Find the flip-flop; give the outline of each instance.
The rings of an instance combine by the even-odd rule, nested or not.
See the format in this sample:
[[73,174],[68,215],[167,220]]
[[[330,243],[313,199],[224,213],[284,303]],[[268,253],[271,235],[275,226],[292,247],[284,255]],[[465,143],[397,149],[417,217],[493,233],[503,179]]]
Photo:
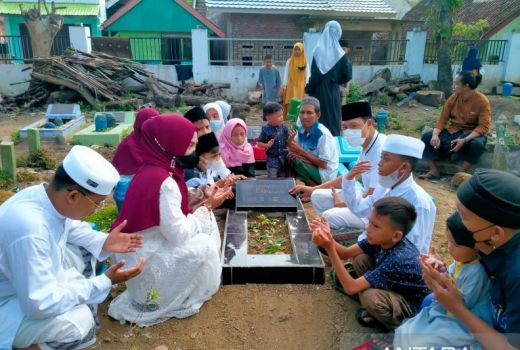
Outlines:
[[427,173],[421,174],[418,176],[420,179],[429,180],[437,180],[441,179],[441,176],[439,175],[434,175],[429,172]]
[[357,310],[356,315],[356,319],[361,326],[366,327],[375,327],[381,324],[379,322],[367,312],[365,308],[361,308]]
[[[342,294],[347,296],[355,300],[359,301],[359,298],[357,294],[351,295],[347,294],[346,292],[342,286],[340,281],[337,279],[336,275],[336,271],[333,267],[330,272],[331,282],[332,285],[334,289]],[[353,278],[358,278],[358,276],[350,262],[348,262],[344,264],[345,269],[348,271]]]

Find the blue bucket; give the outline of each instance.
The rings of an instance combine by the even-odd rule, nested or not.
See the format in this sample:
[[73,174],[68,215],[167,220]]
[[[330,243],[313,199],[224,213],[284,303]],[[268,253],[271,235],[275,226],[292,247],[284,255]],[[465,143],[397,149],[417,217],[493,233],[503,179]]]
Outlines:
[[131,182],[133,176],[127,176],[121,175],[120,180],[117,184],[114,191],[113,197],[115,202],[118,209],[118,211],[120,211],[129,186]]
[[503,96],[506,97],[510,97],[512,94],[513,84],[508,82],[507,82],[503,84]]
[[104,131],[108,128],[108,124],[106,115],[102,114],[97,114],[94,121],[95,125],[95,130],[96,132],[100,132]]

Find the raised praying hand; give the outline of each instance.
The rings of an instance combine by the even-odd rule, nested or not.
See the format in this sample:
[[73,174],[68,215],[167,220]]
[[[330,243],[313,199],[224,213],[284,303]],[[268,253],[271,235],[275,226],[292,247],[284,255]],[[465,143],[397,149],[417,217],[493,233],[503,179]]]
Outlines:
[[316,245],[324,248],[327,250],[333,247],[334,243],[334,240],[330,230],[330,226],[327,219],[325,217],[321,217],[313,220],[309,225],[311,229],[312,233],[312,240]]
[[427,256],[420,256],[420,263],[423,275],[423,279],[427,286],[434,294],[437,301],[449,311],[452,312],[458,307],[464,307],[464,303],[459,291],[447,273],[441,273],[430,266],[426,262]]
[[371,166],[369,161],[362,161],[355,164],[355,165],[345,176],[347,180],[357,180],[362,174],[371,170]]
[[105,251],[115,253],[125,253],[134,252],[143,245],[143,239],[142,235],[131,233],[133,234],[121,232],[127,224],[127,220],[125,220],[116,227],[109,233],[105,242],[102,249]]

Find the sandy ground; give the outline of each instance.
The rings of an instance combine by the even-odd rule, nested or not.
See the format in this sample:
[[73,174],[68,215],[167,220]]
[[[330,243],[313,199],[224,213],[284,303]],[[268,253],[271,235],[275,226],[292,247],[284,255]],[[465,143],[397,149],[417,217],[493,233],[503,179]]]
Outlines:
[[[98,308],[102,327],[97,335],[98,342],[91,348],[100,349],[153,349],[159,346],[165,346],[156,350],[174,349],[350,349],[363,343],[369,333],[379,331],[360,327],[355,319],[355,313],[360,304],[332,290],[327,269],[327,280],[325,285],[239,285],[223,286],[202,308],[199,314],[183,320],[173,319],[153,327],[142,329],[120,324],[105,315],[110,298]],[[419,184],[436,199],[437,216],[432,245],[449,261],[444,233],[446,219],[454,210],[454,193],[447,178],[441,181],[433,182],[418,180]],[[397,111],[404,124],[402,131],[394,131],[418,136],[417,127],[421,121],[435,118],[440,113],[439,109],[420,105],[413,108],[391,106],[387,109]],[[0,137],[9,136],[11,132],[40,117],[30,115],[16,117],[0,116]],[[520,104],[519,100],[507,100],[492,96],[491,100],[497,111],[510,116],[518,113]],[[49,141],[44,145],[51,150],[59,161],[71,146],[58,146]],[[114,149],[102,148],[98,150],[110,160]],[[17,146],[17,154],[23,154],[28,150],[24,142]],[[247,117],[251,124],[259,122],[260,118],[256,115]],[[309,216],[316,215],[306,204]],[[120,287],[113,290],[112,296],[120,292]],[[518,127],[512,126],[513,130],[518,131]]]

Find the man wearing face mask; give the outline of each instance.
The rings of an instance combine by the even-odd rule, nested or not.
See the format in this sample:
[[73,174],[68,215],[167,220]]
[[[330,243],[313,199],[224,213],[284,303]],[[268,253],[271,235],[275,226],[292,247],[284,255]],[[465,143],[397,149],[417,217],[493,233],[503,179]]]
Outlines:
[[[378,173],[376,165],[380,159],[382,145],[387,135],[378,133],[374,126],[370,104],[365,101],[360,101],[342,106],[342,122],[343,136],[348,144],[353,147],[362,147],[362,152],[359,158],[358,162],[366,162],[373,165],[372,170],[362,174],[361,178],[364,189],[358,188],[358,190],[363,197],[371,195],[378,184]],[[302,186],[295,186],[294,191],[304,197],[310,196],[311,202],[315,210],[328,219],[331,229],[338,231],[345,231],[363,229],[366,227],[367,218],[360,218],[349,210],[342,199],[341,182],[341,176],[316,187]]]
[[[343,197],[349,209],[355,214],[362,218],[367,218],[371,211],[374,202],[383,197],[390,196],[402,197],[412,204],[416,210],[417,214],[416,222],[407,237],[423,254],[428,254],[435,220],[436,208],[428,193],[414,181],[412,171],[417,161],[421,158],[425,146],[421,140],[403,135],[388,135],[383,143],[381,157],[378,165],[379,183],[372,195],[364,198],[356,189],[355,182],[362,174],[371,170],[372,166],[366,162],[359,162],[342,180]],[[358,239],[365,238],[365,234],[361,234]]]

